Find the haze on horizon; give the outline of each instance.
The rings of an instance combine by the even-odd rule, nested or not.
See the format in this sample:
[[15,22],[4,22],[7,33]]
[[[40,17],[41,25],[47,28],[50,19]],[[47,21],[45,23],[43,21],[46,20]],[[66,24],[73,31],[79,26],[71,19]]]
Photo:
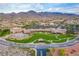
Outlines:
[[30,10],[33,10],[37,12],[59,12],[68,13],[72,13],[79,14],[79,3],[0,3],[0,13],[7,13],[16,12],[14,13],[22,12],[26,12]]

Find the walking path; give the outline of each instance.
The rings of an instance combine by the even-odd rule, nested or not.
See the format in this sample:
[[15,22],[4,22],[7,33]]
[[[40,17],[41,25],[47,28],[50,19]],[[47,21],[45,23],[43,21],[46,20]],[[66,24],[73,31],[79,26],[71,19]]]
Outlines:
[[[72,46],[78,43],[79,43],[79,38],[77,36],[76,38],[67,42],[62,43],[58,43],[46,44],[39,44],[27,43],[18,43],[7,41],[6,42],[5,38],[0,38],[0,44],[2,45],[9,46],[13,46],[21,48],[35,48],[36,50],[35,49],[36,52],[37,57],[38,56],[42,56],[40,55],[45,56],[46,56],[46,50],[44,49],[49,48],[64,48]],[[57,55],[57,52],[54,54]]]
[[79,43],[79,38],[78,37],[74,39],[67,42],[62,43],[58,43],[46,44],[39,44],[27,43],[18,43],[7,41],[3,38],[0,38],[0,44],[8,46],[13,46],[20,47],[24,48],[22,47],[27,48],[34,48],[38,49],[51,48],[63,48],[71,46],[76,44]]

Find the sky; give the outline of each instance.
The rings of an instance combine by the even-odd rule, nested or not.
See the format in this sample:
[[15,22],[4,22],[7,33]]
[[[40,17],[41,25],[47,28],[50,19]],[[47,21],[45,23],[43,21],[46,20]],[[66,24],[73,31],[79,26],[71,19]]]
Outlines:
[[26,12],[32,10],[36,11],[37,12],[59,12],[68,13],[72,13],[79,14],[79,3],[0,3],[0,13],[7,13],[16,12],[14,13],[22,12]]

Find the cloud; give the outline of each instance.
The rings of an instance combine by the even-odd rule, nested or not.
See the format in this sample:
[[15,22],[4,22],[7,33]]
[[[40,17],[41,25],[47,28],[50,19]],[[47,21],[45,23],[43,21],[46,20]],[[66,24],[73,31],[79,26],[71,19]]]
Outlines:
[[42,3],[9,3],[11,4],[7,3],[5,3],[1,4],[0,2],[0,12],[10,13],[11,12],[17,12],[15,13],[20,12],[26,12],[30,10],[33,10],[39,12],[43,11],[44,13],[44,11],[57,12],[71,13],[75,13],[79,14],[79,4],[78,4],[71,3],[73,4],[68,3],[70,4],[64,3],[65,4],[61,3],[44,3],[46,4]]
[[0,4],[0,6],[3,6],[1,7],[0,8],[0,12],[8,13],[13,12],[17,12],[15,13],[22,12],[26,12],[30,10],[39,11],[40,11],[44,10],[44,6],[42,4],[32,3],[33,4],[27,3],[19,3],[21,4],[14,3],[16,4],[13,3],[11,4]]
[[76,6],[68,7],[56,7],[48,8],[47,12],[48,11],[53,12],[59,12],[68,13],[72,13],[79,14],[79,5],[74,5]]
[[48,8],[48,11],[59,11],[63,10],[63,8]]

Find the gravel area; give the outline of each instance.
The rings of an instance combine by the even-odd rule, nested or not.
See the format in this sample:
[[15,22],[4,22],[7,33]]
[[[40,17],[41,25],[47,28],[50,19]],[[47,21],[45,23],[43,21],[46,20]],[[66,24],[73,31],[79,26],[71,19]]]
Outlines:
[[20,33],[15,33],[17,34],[12,34],[8,37],[19,39],[20,39],[30,36],[28,34]]
[[28,48],[21,48],[13,47],[9,47],[4,45],[0,45],[0,56],[31,56],[33,51],[32,49]]

